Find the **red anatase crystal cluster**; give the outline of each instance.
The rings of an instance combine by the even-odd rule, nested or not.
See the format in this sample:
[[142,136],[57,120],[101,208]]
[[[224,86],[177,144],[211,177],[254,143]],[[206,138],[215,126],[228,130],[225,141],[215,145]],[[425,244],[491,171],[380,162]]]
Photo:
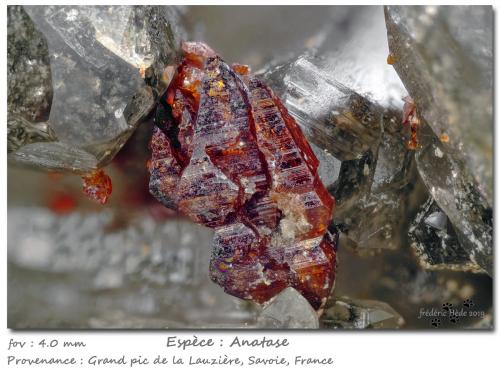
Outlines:
[[90,199],[96,201],[102,205],[106,203],[108,199],[112,192],[112,185],[111,178],[101,169],[99,169],[83,176],[82,175],[83,190],[84,194]]
[[333,286],[336,266],[336,238],[327,229],[331,218],[334,201],[318,177],[317,170],[319,163],[297,124],[280,101],[266,85],[250,74],[248,67],[241,65],[229,66],[204,43],[187,42],[182,45],[184,57],[157,110],[154,130],[151,142],[152,157],[148,164],[150,175],[150,191],[160,202],[196,222],[215,230],[209,276],[229,294],[261,303],[267,301],[288,286],[294,287],[317,309],[321,308]]

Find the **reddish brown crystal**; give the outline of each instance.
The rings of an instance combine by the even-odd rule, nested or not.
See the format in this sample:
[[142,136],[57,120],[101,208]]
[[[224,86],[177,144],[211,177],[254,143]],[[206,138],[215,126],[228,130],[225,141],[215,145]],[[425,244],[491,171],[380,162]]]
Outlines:
[[323,305],[333,285],[336,265],[336,242],[327,229],[331,218],[334,202],[317,175],[318,161],[296,122],[289,114],[281,102],[265,84],[249,74],[249,69],[240,64],[230,67],[206,45],[199,43],[183,43],[184,57],[158,108],[151,144],[152,157],[149,163],[151,193],[166,206],[175,209],[195,222],[216,229],[209,275],[231,295],[263,303],[288,286],[292,286],[302,293],[317,310]]
[[105,204],[112,192],[112,185],[110,177],[101,169],[99,169],[83,176],[82,175],[83,187],[83,192],[88,198],[101,204]]
[[403,108],[403,119],[402,121],[404,125],[410,127],[410,138],[407,143],[407,148],[411,150],[416,150],[418,146],[418,136],[417,134],[420,121],[419,120],[416,113],[416,106],[412,98],[408,96],[404,98],[405,102]]

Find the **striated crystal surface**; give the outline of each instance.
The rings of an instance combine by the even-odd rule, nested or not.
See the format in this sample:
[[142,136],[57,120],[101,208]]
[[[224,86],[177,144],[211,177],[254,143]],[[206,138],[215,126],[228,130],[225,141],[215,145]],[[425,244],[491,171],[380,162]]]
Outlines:
[[355,159],[361,155],[377,142],[380,134],[381,109],[364,97],[334,78],[323,60],[304,55],[296,60],[270,69],[262,76],[280,96],[309,139],[319,147],[326,150],[341,161]]
[[95,170],[98,166],[97,159],[91,154],[83,149],[61,142],[53,141],[47,142],[36,142],[27,144],[15,151],[8,154],[8,158],[14,162],[19,164],[51,171],[67,171],[80,173],[84,173]]
[[257,325],[259,328],[288,329],[316,329],[319,327],[318,316],[316,312],[302,295],[296,290],[292,288],[286,288],[267,303],[259,314],[257,320]]
[[334,201],[320,180],[317,171],[319,162],[298,126],[281,102],[265,84],[251,75],[239,75],[205,44],[183,43],[184,58],[157,111],[156,124],[151,142],[152,156],[149,164],[151,193],[166,206],[175,209],[196,222],[215,229],[214,243],[210,271],[211,278],[232,295],[262,303],[268,300],[289,286],[296,288],[318,310],[334,285],[336,242],[327,229],[331,216]]
[[335,299],[334,304],[327,309],[321,318],[321,325],[328,328],[353,329],[397,329],[404,325],[405,321],[391,306],[386,303],[374,300],[366,300],[354,299],[347,297],[340,297]]

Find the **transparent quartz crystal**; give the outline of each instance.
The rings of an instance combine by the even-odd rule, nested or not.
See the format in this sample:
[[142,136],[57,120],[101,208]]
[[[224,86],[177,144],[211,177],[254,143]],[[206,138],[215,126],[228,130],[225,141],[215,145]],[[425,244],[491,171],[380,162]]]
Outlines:
[[[48,44],[48,50],[40,58],[44,61],[50,61],[51,100],[45,125],[51,128],[51,136],[39,142],[40,137],[24,136],[30,140],[23,142],[18,141],[17,148],[8,155],[12,161],[52,170],[84,173],[107,164],[123,145],[142,119],[150,112],[154,105],[156,93],[145,84],[145,80],[155,88],[161,88],[161,79],[165,66],[175,58],[177,44],[183,31],[177,24],[179,15],[175,7],[91,6],[26,6],[24,8],[33,22],[25,21],[27,30],[34,28],[41,32],[40,38]],[[25,127],[16,125],[20,120],[11,119],[8,127],[15,127],[17,133]],[[43,72],[46,66],[33,65],[34,74]],[[8,96],[15,100],[15,90],[11,89]],[[40,94],[49,94],[40,89]]]
[[470,260],[492,274],[492,158],[493,154],[492,97],[492,48],[493,14],[491,6],[429,7],[386,7],[385,12],[389,46],[396,70],[415,103],[417,116],[420,122],[416,157],[419,173],[429,192],[438,205],[446,214],[456,231],[458,240],[470,256]]
[[427,139],[416,155],[418,169],[422,179],[429,190],[433,198],[439,206],[446,214],[456,231],[459,242],[468,253],[472,262],[479,265],[484,270],[491,274],[493,265],[492,258],[493,243],[492,210],[478,189],[475,182],[470,176],[469,169],[459,160],[446,150],[444,145],[432,132],[428,126],[421,127],[422,137]]
[[282,291],[266,304],[260,313],[257,319],[257,326],[260,328],[285,328],[294,329],[292,328],[313,329],[318,328],[319,324],[318,319],[318,315],[308,302],[298,291],[293,288],[288,288]]
[[417,114],[428,123],[437,137],[446,136],[447,140],[443,141],[444,149],[457,161],[465,162],[467,170],[475,180],[488,203],[492,205],[493,185],[492,181],[493,139],[492,135],[493,125],[492,113],[493,39],[493,11],[491,6],[424,6],[409,6],[394,7],[386,7],[385,13],[389,46],[394,63],[394,67],[417,106]]

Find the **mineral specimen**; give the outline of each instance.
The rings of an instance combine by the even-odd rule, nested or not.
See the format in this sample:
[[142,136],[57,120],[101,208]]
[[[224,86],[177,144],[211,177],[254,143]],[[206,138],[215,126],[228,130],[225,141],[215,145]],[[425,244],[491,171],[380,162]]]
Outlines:
[[334,201],[321,182],[317,173],[319,162],[295,121],[280,101],[268,87],[244,68],[237,68],[241,75],[231,68],[204,43],[183,42],[184,58],[157,110],[156,123],[151,141],[152,158],[149,164],[150,176],[150,192],[167,207],[172,208],[196,222],[215,229],[214,243],[210,269],[211,279],[223,287],[229,294],[261,303],[268,300],[289,286],[296,288],[316,309],[322,307],[333,285],[335,275],[336,253],[336,241],[327,229],[331,218]]
[[[323,32],[320,38],[324,40],[317,50],[309,50],[287,62],[268,66],[262,74],[263,78],[283,101],[309,141],[326,150],[341,161],[359,158],[376,143],[380,135],[382,115],[387,108],[401,109],[402,103],[401,98],[408,95],[393,68],[385,63],[388,50],[386,43],[386,29],[381,8],[367,8],[357,12],[357,18],[350,18],[352,29],[348,37],[339,38],[335,25]],[[373,12],[380,12],[378,16]]]
[[[416,157],[417,167],[421,177],[429,192],[438,205],[445,213],[449,219],[457,235],[458,240],[465,250],[473,263],[478,265],[485,271],[492,275],[493,267],[493,212],[478,188],[475,179],[471,178],[470,170],[446,148],[446,144],[435,135],[423,119],[420,125],[421,148],[417,150]],[[462,264],[458,260],[456,264]]]
[[[478,13],[488,14],[483,7],[460,8],[456,7],[388,8],[387,29],[382,7],[267,8],[146,6],[30,7],[8,7],[8,158],[20,163],[63,173],[69,171],[84,175],[108,162],[126,139],[126,143],[110,165],[114,185],[112,201],[106,208],[93,207],[81,199],[79,177],[61,176],[56,182],[51,175],[10,166],[8,170],[8,325],[12,328],[58,328],[271,327],[276,328],[317,327],[319,315],[296,288],[286,287],[262,306],[227,294],[206,276],[215,229],[174,217],[176,212],[163,206],[148,195],[147,146],[152,125],[136,124],[148,119],[176,73],[181,39],[177,25],[189,27],[190,37],[209,41],[229,61],[247,61],[256,69],[254,73],[278,96],[301,128],[319,162],[317,175],[336,200],[334,223],[340,228],[342,269],[337,272],[335,296],[324,305],[318,323],[322,328],[401,327],[402,321],[384,303],[390,304],[405,320],[404,329],[432,328],[429,319],[417,319],[419,307],[440,309],[444,302],[460,308],[464,300],[474,301],[473,310],[486,312],[484,319],[462,318],[457,326],[443,319],[440,328],[492,327],[492,277],[475,271],[492,265],[491,224],[491,202],[486,203],[485,170],[491,172],[491,127],[482,119],[493,111],[487,81],[477,75],[494,76],[492,67],[491,19],[477,22]],[[162,102],[157,116],[182,144],[194,139],[189,126],[167,126],[173,107]],[[60,107],[68,106],[68,126],[75,128],[77,141],[68,141],[65,131],[59,129]],[[89,75],[96,79],[79,91],[60,71],[67,68],[78,82]],[[250,72],[246,66],[229,64],[246,87]],[[176,207],[175,188],[163,187],[164,200]],[[407,150],[414,119],[418,120],[414,150]],[[138,82],[137,89],[123,90],[128,78]],[[278,67],[261,74],[267,62]],[[415,99],[411,104],[403,105],[406,95]],[[114,141],[113,133],[125,134]],[[102,143],[93,139],[112,138]],[[111,62],[103,67],[103,57]],[[78,121],[71,121],[73,111]]]
[[101,204],[105,204],[107,201],[112,191],[112,185],[110,177],[101,169],[82,176],[83,186],[83,191],[87,196],[89,198]]

